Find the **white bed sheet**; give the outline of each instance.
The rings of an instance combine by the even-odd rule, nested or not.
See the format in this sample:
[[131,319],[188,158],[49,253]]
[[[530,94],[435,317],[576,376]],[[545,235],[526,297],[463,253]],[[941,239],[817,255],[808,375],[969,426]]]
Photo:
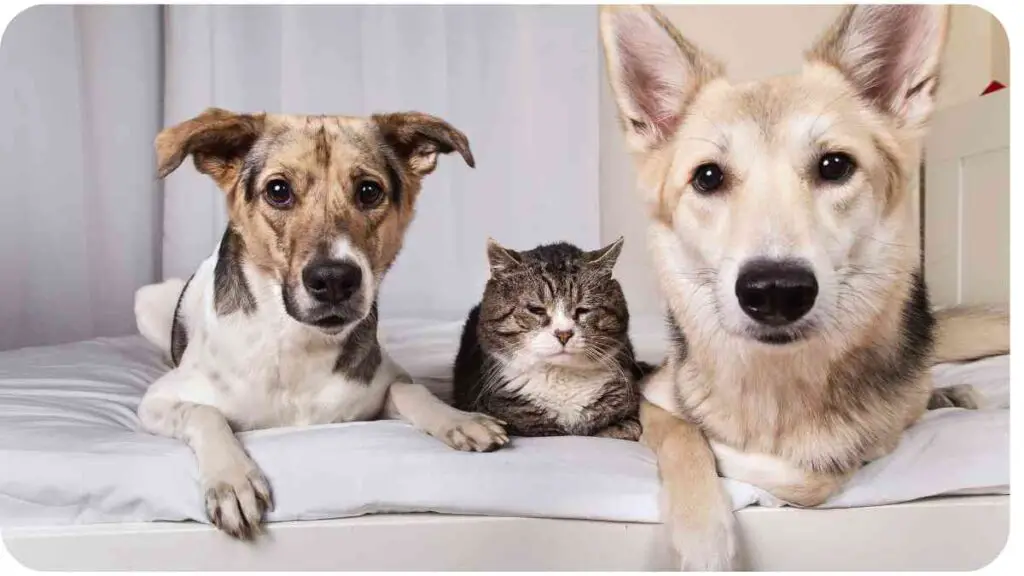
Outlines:
[[[534,439],[516,438],[508,449],[486,454],[458,453],[401,422],[386,421],[258,431],[240,436],[272,484],[276,506],[269,521],[336,518],[383,512],[431,512],[646,522],[658,522],[658,482],[653,454],[637,443],[608,439],[571,437]],[[162,520],[205,520],[195,464],[188,448],[178,441],[142,433],[134,411],[147,385],[169,367],[141,337],[125,337],[0,353],[0,526],[49,525]],[[951,493],[1006,494],[1009,489],[1009,360],[1005,355],[966,365],[936,367],[937,385],[970,382],[986,394],[986,408],[978,411],[951,409],[933,411],[906,433],[896,453],[865,467],[827,507],[871,506]],[[389,353],[415,377],[443,396],[449,395],[448,372],[458,341],[460,323],[413,320],[384,321],[383,334]],[[642,359],[656,361],[664,349],[662,324],[658,319],[635,319],[633,325],[634,342]],[[727,481],[735,507],[776,504],[765,493],[739,482]]]

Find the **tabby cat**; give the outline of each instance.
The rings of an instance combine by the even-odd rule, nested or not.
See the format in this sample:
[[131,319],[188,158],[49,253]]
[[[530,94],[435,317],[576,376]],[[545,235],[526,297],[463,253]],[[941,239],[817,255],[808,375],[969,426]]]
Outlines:
[[582,435],[637,440],[642,430],[638,419],[639,381],[653,367],[637,362],[628,335],[629,312],[620,285],[611,274],[624,242],[621,238],[607,247],[589,253],[567,243],[556,243],[521,252],[508,249],[489,239],[487,249],[491,272],[480,304],[471,310],[462,333],[461,343],[454,367],[454,397],[457,408],[487,413],[506,422],[509,433],[520,436]]

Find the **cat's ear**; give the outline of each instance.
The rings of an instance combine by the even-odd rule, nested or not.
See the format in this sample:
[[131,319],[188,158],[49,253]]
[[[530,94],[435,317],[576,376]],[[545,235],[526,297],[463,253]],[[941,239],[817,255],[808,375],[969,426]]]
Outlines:
[[607,246],[597,250],[587,253],[586,258],[589,266],[602,272],[611,274],[615,264],[621,252],[624,241],[624,237],[620,237],[616,240]]
[[521,265],[521,260],[519,256],[515,251],[505,248],[492,238],[487,238],[487,255],[490,267],[492,273],[503,272]]

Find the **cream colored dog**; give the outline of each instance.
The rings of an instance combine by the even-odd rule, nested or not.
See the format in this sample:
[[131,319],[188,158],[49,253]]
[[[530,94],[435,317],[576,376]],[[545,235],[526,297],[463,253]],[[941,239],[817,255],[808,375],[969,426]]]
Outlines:
[[915,199],[908,185],[918,165],[920,139],[933,105],[948,17],[942,6],[867,5],[849,8],[809,51],[801,74],[742,84],[729,83],[720,65],[685,39],[655,8],[606,6],[601,13],[601,31],[609,73],[626,140],[638,168],[640,189],[648,211],[650,249],[675,334],[672,353],[646,386],[642,417],[645,442],[657,452],[668,521],[685,569],[727,569],[733,565],[735,549],[731,505],[715,473],[751,483],[796,506],[814,506],[828,499],[864,463],[894,450],[904,429],[932,405],[974,406],[969,386],[933,393],[928,369],[933,362],[962,360],[1009,351],[1007,314],[960,310],[934,315],[922,279]]

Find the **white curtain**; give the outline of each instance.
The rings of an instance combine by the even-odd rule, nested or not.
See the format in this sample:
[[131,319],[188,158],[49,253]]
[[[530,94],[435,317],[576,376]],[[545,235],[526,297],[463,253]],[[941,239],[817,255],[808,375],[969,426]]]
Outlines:
[[153,6],[94,7],[36,6],[23,12],[8,26],[0,46],[0,176],[4,183],[0,191],[0,349],[133,332],[132,296],[136,287],[154,280],[158,270],[159,187],[154,180],[152,140],[161,122],[161,9]]
[[159,128],[185,119],[212,105],[240,111],[355,114],[413,109],[441,116],[468,134],[478,166],[472,171],[455,156],[442,159],[436,172],[428,177],[404,249],[384,284],[381,305],[383,315],[455,318],[464,315],[479,296],[486,277],[485,240],[488,235],[516,249],[562,239],[595,248],[600,242],[598,191],[598,123],[599,65],[596,8],[569,6],[236,6],[86,7],[49,6],[29,9],[10,25],[0,49],[0,168],[9,181],[0,196],[0,348],[133,332],[132,293],[139,286],[163,277],[185,277],[210,253],[226,225],[222,197],[188,162],[161,185],[153,181],[152,139]]

